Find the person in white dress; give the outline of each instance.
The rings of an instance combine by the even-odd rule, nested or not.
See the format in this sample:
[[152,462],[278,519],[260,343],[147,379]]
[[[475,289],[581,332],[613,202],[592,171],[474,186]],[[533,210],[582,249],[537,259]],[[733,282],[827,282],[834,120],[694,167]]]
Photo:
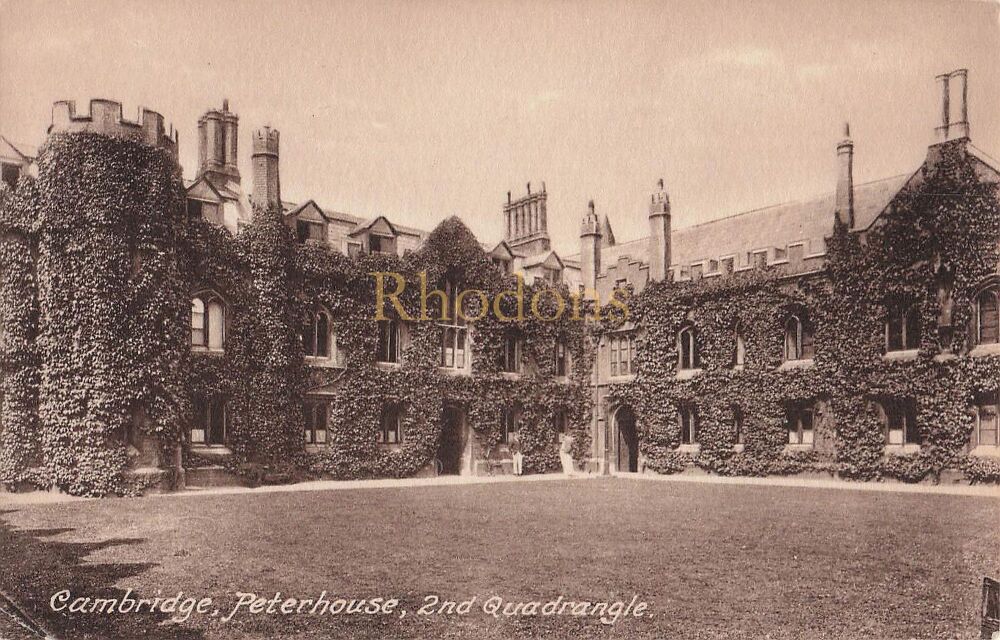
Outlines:
[[572,435],[562,435],[559,454],[562,467],[563,473],[570,476],[576,474],[574,463],[571,452],[573,441]]

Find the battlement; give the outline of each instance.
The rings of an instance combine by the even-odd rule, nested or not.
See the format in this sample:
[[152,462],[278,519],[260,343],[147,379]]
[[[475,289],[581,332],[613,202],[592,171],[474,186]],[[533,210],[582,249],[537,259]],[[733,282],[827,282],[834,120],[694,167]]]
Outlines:
[[52,110],[52,121],[47,134],[62,133],[87,132],[140,142],[151,146],[164,148],[176,159],[178,151],[178,135],[171,125],[168,130],[165,125],[163,116],[157,112],[139,107],[138,118],[134,121],[123,118],[121,102],[103,99],[92,99],[89,103],[89,115],[76,114],[75,101],[59,101],[54,104]]
[[252,155],[272,155],[277,156],[279,151],[279,131],[266,126],[253,132],[252,139]]

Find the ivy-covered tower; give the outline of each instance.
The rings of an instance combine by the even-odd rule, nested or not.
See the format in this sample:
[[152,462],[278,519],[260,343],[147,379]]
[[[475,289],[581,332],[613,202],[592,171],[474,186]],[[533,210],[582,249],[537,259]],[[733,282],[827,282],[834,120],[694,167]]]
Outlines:
[[601,271],[601,261],[602,239],[603,235],[602,226],[595,212],[594,200],[590,200],[588,204],[588,210],[581,223],[580,240],[580,260],[582,281],[586,297],[596,293],[597,287],[597,279]]
[[88,116],[77,114],[73,102],[56,102],[47,141],[39,156],[38,234],[39,346],[41,379],[39,403],[42,454],[47,482],[77,496],[129,492],[136,483],[161,481],[164,473],[159,467],[171,467],[178,426],[186,419],[186,394],[182,391],[188,351],[188,286],[182,275],[180,248],[186,221],[176,134],[166,129],[162,115],[142,108],[137,121],[124,120],[120,103],[93,99]]

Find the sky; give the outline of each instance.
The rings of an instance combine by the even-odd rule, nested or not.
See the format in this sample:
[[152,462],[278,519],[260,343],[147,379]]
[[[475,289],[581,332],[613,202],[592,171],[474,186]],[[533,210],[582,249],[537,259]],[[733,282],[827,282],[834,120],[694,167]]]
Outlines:
[[281,131],[280,167],[283,198],[367,217],[384,214],[391,220],[428,229],[449,215],[460,215],[484,243],[500,240],[505,196],[546,182],[552,244],[565,255],[578,251],[579,223],[591,198],[610,219],[618,241],[647,236],[646,203],[659,177],[670,192],[674,227],[688,226],[749,209],[834,191],[837,143],[848,120],[855,144],[855,183],[914,171],[923,160],[940,118],[941,95],[934,75],[958,68],[969,68],[969,118],[974,145],[1000,159],[1000,4],[982,2],[821,0],[636,2],[539,0],[326,2],[301,0],[71,2],[0,0],[0,133],[17,142],[42,144],[54,100],[75,99],[81,112],[90,98],[118,99],[132,118],[140,105],[159,111],[180,131],[180,160],[187,178],[197,170],[197,118],[226,99],[240,118],[240,169],[250,190],[250,132],[266,124]]

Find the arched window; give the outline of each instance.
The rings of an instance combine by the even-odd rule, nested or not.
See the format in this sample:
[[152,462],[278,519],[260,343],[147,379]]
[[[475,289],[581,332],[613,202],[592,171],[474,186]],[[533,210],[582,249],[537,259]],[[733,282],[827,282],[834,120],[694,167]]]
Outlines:
[[699,356],[696,335],[693,327],[686,327],[679,332],[678,339],[679,363],[679,369],[694,369],[699,367]]
[[795,315],[791,315],[786,322],[784,334],[785,356],[786,361],[810,359],[814,357],[815,353],[813,336],[803,319]]
[[998,310],[1000,306],[1000,288],[992,287],[983,291],[976,297],[977,344],[997,344],[1000,340],[1000,314]]
[[191,338],[193,347],[215,351],[222,351],[225,338],[225,305],[221,298],[215,294],[207,292],[196,296],[192,299],[191,316]]
[[380,420],[380,429],[377,435],[377,443],[382,444],[398,444],[403,442],[403,436],[401,420],[401,410],[399,406],[395,404],[389,404],[384,406]]
[[890,309],[886,327],[886,344],[887,351],[913,350],[919,348],[921,336],[920,311],[919,305],[914,304],[908,307],[899,307]]
[[324,309],[309,314],[302,332],[302,338],[304,353],[307,357],[330,359],[334,358],[336,353],[335,336],[332,323],[329,315]]
[[735,330],[735,341],[734,366],[741,367],[745,364],[746,347],[745,334],[742,324],[738,324]]

